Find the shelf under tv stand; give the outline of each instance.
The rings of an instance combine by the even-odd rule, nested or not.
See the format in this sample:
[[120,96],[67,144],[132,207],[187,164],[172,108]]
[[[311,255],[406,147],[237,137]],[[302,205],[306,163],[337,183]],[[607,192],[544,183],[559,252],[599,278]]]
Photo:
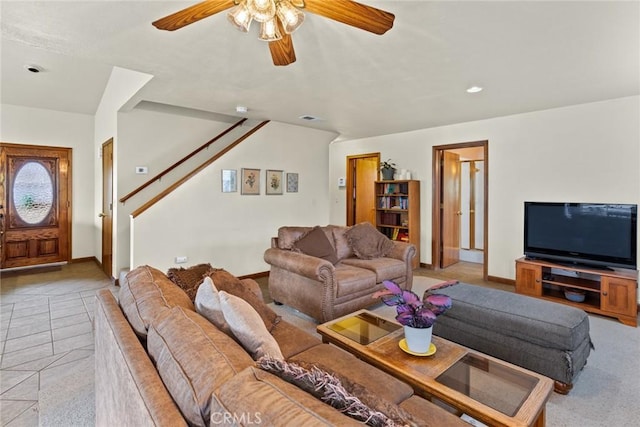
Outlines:
[[[634,270],[625,270],[621,269],[609,270],[599,269],[580,266],[571,266],[535,259],[519,258],[516,262],[516,292],[577,307],[589,312],[617,318],[621,322],[630,326],[637,326],[638,305],[637,298],[638,273]],[[566,299],[564,292],[567,288],[585,290],[585,300],[581,302],[574,302]]]

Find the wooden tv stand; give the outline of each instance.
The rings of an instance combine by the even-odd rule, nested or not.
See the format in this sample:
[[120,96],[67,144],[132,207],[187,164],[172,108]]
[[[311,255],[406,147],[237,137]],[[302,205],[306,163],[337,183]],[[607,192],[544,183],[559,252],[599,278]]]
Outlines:
[[[630,326],[637,326],[638,305],[637,298],[638,273],[634,270],[606,270],[569,266],[538,260],[521,258],[516,261],[516,292],[577,307],[592,313],[618,318],[620,322]],[[585,300],[581,302],[574,302],[565,298],[564,291],[567,287],[586,291]]]

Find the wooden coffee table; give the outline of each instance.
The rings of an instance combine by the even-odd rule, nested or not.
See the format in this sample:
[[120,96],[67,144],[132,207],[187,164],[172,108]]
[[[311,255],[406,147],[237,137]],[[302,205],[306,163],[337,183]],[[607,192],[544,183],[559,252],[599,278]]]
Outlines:
[[441,402],[453,409],[460,415],[465,414],[490,426],[532,426],[541,427],[545,425],[545,406],[554,386],[550,378],[475,351],[436,336],[431,339],[437,350],[434,355],[426,357],[407,354],[398,345],[404,337],[402,326],[393,319],[382,318],[367,310],[360,310],[349,315],[318,325],[317,330],[325,342],[338,346],[411,385],[417,394],[437,403]]

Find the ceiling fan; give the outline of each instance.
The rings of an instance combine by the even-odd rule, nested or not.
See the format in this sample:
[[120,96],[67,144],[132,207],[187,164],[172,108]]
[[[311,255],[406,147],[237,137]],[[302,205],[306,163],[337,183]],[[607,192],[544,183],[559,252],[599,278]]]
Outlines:
[[391,13],[349,0],[206,0],[157,20],[152,23],[157,29],[173,31],[228,9],[228,20],[240,30],[247,32],[252,21],[261,22],[259,38],[268,41],[274,65],[284,66],[294,62],[296,58],[291,37],[291,33],[301,25],[304,19],[302,10],[380,35],[392,28],[395,16]]

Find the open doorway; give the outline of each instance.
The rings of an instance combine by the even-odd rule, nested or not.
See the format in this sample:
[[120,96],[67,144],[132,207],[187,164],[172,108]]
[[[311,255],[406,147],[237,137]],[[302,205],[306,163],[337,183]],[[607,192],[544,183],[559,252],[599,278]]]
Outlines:
[[472,279],[487,280],[488,276],[487,266],[488,254],[488,223],[487,219],[488,207],[488,140],[438,146],[433,147],[433,192],[432,269],[455,272],[459,276],[464,276],[467,281]]
[[347,201],[346,199],[347,212],[346,225],[350,226],[356,224],[363,222],[369,222],[374,225],[376,224],[375,215],[375,191],[374,182],[378,180],[379,174],[380,153],[370,153],[358,155],[347,156],[347,164],[346,169],[347,173],[346,186]]

